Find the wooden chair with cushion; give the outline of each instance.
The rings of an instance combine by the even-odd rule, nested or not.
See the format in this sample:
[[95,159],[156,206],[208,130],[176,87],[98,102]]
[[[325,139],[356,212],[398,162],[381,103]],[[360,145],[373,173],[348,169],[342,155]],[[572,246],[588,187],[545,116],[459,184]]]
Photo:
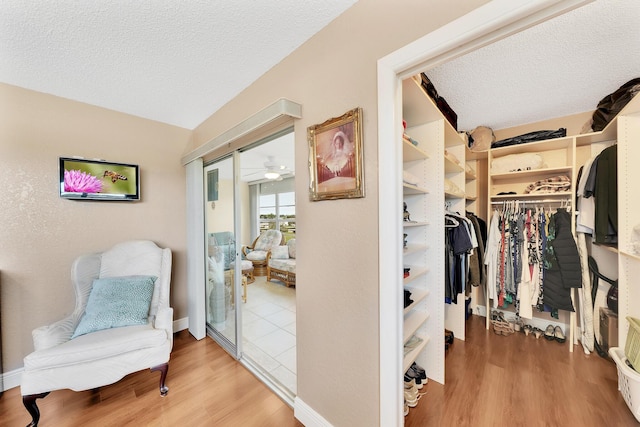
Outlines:
[[273,248],[267,255],[267,281],[274,279],[282,281],[287,287],[296,285],[296,274],[295,270],[296,266],[296,246],[295,239],[290,239],[286,245]]
[[282,233],[278,230],[266,230],[258,236],[251,246],[243,246],[242,251],[245,258],[253,263],[254,271],[254,276],[265,276],[267,272],[267,253],[275,246],[283,245],[285,241]]

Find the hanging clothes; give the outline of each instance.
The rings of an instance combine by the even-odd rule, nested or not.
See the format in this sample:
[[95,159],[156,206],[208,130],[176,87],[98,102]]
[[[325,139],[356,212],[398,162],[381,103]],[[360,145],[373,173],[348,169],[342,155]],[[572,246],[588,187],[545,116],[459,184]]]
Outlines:
[[471,222],[477,241],[477,247],[471,254],[469,258],[469,274],[468,272],[466,291],[468,295],[470,292],[470,287],[484,286],[486,283],[486,274],[484,262],[485,256],[485,237],[487,233],[486,230],[482,231],[482,226],[477,216],[473,213],[467,212],[465,217]]
[[579,256],[576,243],[571,232],[571,218],[566,209],[561,208],[550,218],[548,244],[544,256],[545,270],[543,302],[551,308],[569,311],[574,311],[571,299],[571,289],[582,287],[582,274]]
[[571,300],[571,289],[582,287],[582,272],[576,244],[571,233],[571,218],[566,209],[561,208],[551,215],[545,209],[520,207],[518,202],[506,202],[501,210],[494,210],[490,225],[485,254],[486,280],[489,298],[493,300],[494,307],[506,307],[513,304],[517,316],[529,319],[533,318],[533,307],[540,311],[550,311],[553,317],[557,317],[557,310],[573,311]]
[[464,292],[468,273],[468,259],[471,250],[477,247],[477,239],[475,233],[472,229],[471,222],[465,217],[452,213],[448,213],[445,217],[446,230],[445,231],[445,245],[446,273],[445,282],[446,286],[445,291],[445,303],[457,303],[457,295]]

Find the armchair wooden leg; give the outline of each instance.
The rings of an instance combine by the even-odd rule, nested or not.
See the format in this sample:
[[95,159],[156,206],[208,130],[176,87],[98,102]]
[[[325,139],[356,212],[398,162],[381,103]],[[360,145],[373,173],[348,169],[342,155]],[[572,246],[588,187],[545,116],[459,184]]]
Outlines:
[[168,363],[167,363],[157,366],[151,368],[151,371],[160,371],[161,375],[160,380],[160,393],[162,397],[166,396],[169,390],[165,383],[168,371]]
[[36,399],[46,397],[50,392],[46,392],[44,393],[28,395],[23,396],[23,404],[31,416],[32,420],[30,424],[26,427],[37,427],[40,417],[40,412],[37,406]]

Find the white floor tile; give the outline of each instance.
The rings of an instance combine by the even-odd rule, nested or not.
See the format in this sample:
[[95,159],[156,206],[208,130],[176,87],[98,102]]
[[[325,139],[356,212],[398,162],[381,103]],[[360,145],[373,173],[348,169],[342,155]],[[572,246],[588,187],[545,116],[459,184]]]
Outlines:
[[296,348],[295,346],[279,355],[274,358],[290,371],[295,374],[297,373],[296,356]]
[[265,319],[271,322],[279,327],[283,327],[296,321],[296,315],[295,313],[285,309],[281,309],[281,310],[273,314],[265,316]]
[[243,329],[243,337],[252,342],[253,342],[265,336],[274,332],[280,329],[276,325],[263,318],[259,318],[252,322],[244,324]]
[[295,346],[296,342],[295,336],[281,329],[277,329],[277,330],[261,338],[255,340],[254,344],[263,350],[264,352],[273,357],[277,356]]

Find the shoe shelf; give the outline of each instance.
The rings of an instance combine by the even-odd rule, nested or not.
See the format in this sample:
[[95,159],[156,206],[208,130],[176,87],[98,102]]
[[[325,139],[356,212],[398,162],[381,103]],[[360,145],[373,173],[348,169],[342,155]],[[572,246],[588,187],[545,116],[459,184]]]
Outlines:
[[429,317],[429,312],[424,311],[411,310],[408,314],[404,316],[404,325],[403,340],[403,344],[406,343],[427,320]]
[[423,341],[403,357],[403,373],[407,371],[416,360],[419,355],[424,349],[429,342],[429,338],[427,337],[416,335]]
[[418,221],[404,221],[403,223],[403,227],[406,228],[416,227],[420,227],[424,226],[429,225],[429,223],[425,221],[420,222]]
[[427,290],[418,289],[413,287],[408,287],[404,288],[411,292],[411,299],[413,299],[413,303],[406,307],[403,314],[406,315],[422,301],[429,295],[429,291]]
[[428,268],[424,267],[408,265],[405,266],[411,268],[410,274],[411,275],[403,279],[403,286],[405,286],[425,275],[429,270]]
[[403,255],[406,256],[414,253],[423,252],[427,250],[428,249],[428,245],[416,244],[409,244],[405,247],[403,251]]

